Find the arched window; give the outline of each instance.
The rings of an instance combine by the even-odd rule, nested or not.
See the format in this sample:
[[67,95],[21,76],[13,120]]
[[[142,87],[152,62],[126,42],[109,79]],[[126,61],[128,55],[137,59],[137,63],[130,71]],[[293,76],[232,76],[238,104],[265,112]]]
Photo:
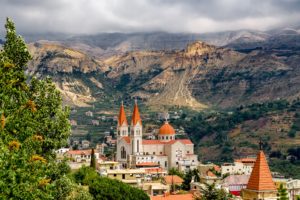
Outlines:
[[137,140],[137,152],[139,152],[139,140]]
[[124,146],[122,146],[121,149],[121,159],[126,159],[126,151]]
[[168,136],[166,136],[166,140],[168,140]]

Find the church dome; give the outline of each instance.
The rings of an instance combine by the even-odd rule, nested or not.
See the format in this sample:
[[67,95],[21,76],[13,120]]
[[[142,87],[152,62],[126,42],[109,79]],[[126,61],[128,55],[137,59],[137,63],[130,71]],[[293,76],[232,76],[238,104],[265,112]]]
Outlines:
[[161,125],[161,128],[159,130],[159,135],[168,135],[175,134],[175,131],[173,127],[166,121],[162,127]]

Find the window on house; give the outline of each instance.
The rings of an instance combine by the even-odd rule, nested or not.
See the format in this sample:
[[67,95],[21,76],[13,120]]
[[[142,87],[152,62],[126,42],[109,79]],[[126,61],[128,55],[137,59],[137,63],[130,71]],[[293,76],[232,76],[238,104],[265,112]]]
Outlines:
[[122,174],[122,179],[125,179],[125,174]]
[[167,161],[165,161],[165,168],[167,168]]
[[153,155],[155,155],[155,152],[153,152]]
[[114,174],[114,177],[118,176],[116,175],[118,174]]
[[159,153],[162,155],[162,152]]
[[168,136],[166,136],[167,141],[168,140]]
[[187,151],[187,155],[188,154],[191,152]]

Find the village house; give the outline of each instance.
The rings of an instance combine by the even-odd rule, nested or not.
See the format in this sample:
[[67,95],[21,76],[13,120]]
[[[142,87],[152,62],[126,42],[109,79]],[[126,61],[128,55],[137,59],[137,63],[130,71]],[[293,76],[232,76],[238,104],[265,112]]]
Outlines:
[[81,144],[82,149],[86,149],[90,147],[90,141],[86,140],[83,140],[82,139]]
[[91,117],[93,117],[93,113],[94,112],[88,111],[84,113],[86,114],[84,115]]
[[242,174],[246,175],[250,175],[255,162],[255,158],[241,158],[243,159],[238,159],[233,162],[235,163],[225,163],[222,165],[221,166],[221,174],[223,175],[227,174],[234,175]]
[[289,196],[290,199],[296,199],[297,196],[300,196],[300,180],[298,179],[294,180],[291,180],[286,183],[286,186]]

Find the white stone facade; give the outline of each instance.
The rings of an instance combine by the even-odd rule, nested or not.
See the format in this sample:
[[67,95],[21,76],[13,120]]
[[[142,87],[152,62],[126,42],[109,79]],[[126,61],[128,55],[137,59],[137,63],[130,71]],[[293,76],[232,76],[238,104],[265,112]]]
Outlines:
[[[139,115],[134,117],[139,119],[135,125],[132,121],[130,127],[127,124],[127,120],[124,120],[124,112],[123,107],[121,107],[119,121],[122,120],[122,124],[118,123],[117,130],[118,134],[117,139],[117,147],[116,160],[122,164],[124,168],[133,168],[144,163],[150,165],[158,165],[164,169],[177,168],[183,171],[196,168],[198,164],[197,155],[194,154],[194,144],[188,139],[175,139],[175,132],[159,134],[157,140],[146,140],[142,139],[143,132],[142,134],[143,127]],[[165,125],[169,127],[164,131],[174,130],[166,121]]]

